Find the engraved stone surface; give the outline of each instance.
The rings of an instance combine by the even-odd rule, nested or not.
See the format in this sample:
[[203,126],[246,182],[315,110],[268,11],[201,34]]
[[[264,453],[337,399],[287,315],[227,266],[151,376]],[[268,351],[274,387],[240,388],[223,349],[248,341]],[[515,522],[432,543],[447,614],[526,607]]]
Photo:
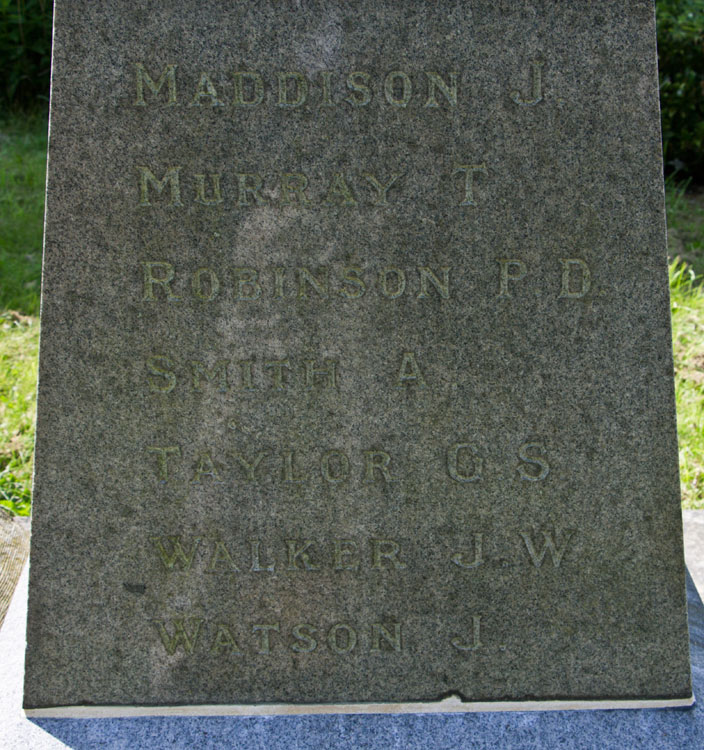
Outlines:
[[651,0],[398,2],[176,0],[168,3],[56,0],[55,34],[25,707],[47,714],[84,707],[257,706],[412,704],[450,698],[454,708],[543,702],[685,704],[691,699],[666,266],[653,7]]

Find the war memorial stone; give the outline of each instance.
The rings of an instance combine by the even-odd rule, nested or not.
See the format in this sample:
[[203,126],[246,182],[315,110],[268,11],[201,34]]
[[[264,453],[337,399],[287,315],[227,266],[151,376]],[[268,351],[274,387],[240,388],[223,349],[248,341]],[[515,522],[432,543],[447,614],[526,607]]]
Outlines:
[[25,709],[37,716],[101,715],[101,711],[260,713],[690,705],[691,691],[673,392],[653,4],[650,0],[405,2],[175,0],[169,3],[56,0]]

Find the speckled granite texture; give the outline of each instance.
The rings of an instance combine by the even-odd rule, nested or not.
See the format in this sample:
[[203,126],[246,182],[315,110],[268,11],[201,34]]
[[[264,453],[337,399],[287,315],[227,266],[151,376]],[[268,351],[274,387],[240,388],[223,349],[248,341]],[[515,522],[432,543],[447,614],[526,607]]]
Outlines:
[[[25,708],[437,701],[452,694],[470,702],[573,700],[687,700],[691,696],[669,324],[653,5],[650,0],[401,2],[175,0],[168,2],[57,0],[56,9]],[[413,726],[385,718],[375,727]]]
[[[554,750],[559,747],[580,750],[698,750],[704,745],[704,709],[699,704],[689,709],[547,712],[416,716],[339,716],[240,718],[227,717],[211,718],[194,717],[102,720],[49,719],[26,722],[8,737],[8,750],[24,750],[30,737],[33,750],[60,750],[59,740],[73,750],[119,750],[135,748],[146,750],[169,748],[176,750],[236,748],[240,750],[304,750],[333,747],[343,750],[492,750],[499,744],[502,750]],[[688,585],[688,594],[692,672],[695,695],[704,695],[704,607],[693,585]],[[38,735],[37,726],[47,733]]]

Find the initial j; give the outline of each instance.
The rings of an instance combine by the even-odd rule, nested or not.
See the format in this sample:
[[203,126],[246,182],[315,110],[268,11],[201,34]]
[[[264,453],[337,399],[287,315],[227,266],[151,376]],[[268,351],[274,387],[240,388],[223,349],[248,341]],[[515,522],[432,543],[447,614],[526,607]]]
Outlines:
[[474,550],[475,554],[473,562],[466,562],[463,552],[456,553],[451,559],[454,564],[461,568],[468,569],[476,568],[483,563],[482,548],[482,533],[478,533],[474,535]]
[[467,645],[462,643],[459,638],[453,638],[450,643],[457,649],[461,651],[474,651],[479,649],[482,645],[480,638],[480,632],[481,616],[474,615],[472,616],[473,626],[473,641],[472,645]]
[[523,98],[518,90],[511,92],[511,99],[517,104],[521,106],[532,106],[543,100],[542,85],[542,68],[544,64],[541,60],[531,61],[532,79],[532,98]]

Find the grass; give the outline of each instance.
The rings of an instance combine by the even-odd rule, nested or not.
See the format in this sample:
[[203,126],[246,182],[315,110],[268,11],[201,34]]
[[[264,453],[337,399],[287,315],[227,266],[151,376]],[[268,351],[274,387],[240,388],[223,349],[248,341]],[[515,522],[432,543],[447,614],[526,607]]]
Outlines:
[[[38,320],[46,134],[45,119],[39,115],[21,121],[17,117],[0,125],[0,504],[21,515],[29,514],[39,325]],[[668,184],[667,189],[669,255],[671,259],[670,280],[679,436],[683,508],[704,508],[704,285],[704,195],[685,191],[687,186]]]
[[35,411],[35,396],[37,373],[37,357],[39,333],[38,318],[6,313],[0,316],[0,504],[15,513],[25,515],[29,514]]
[[[670,264],[670,286],[674,360],[676,373],[675,382],[678,422],[679,458],[683,509],[704,509],[704,289],[701,275],[696,272],[704,263],[704,250],[701,245],[704,238],[704,197],[684,196],[681,189],[669,187],[668,192],[668,220],[670,253],[682,251]],[[681,238],[688,234],[692,237],[683,246]]]
[[687,192],[688,183],[677,185],[668,182],[667,187],[668,241],[668,251],[671,258],[678,258],[685,262],[693,270],[696,277],[704,277],[704,194],[700,192]]
[[37,315],[39,311],[40,281],[47,133],[45,117],[38,113],[21,120],[16,117],[0,124],[0,310],[16,310],[28,315]]
[[39,326],[38,322],[44,194],[46,142],[46,121],[40,112],[23,118],[15,117],[0,123],[0,505],[20,515],[29,514],[32,463]]

